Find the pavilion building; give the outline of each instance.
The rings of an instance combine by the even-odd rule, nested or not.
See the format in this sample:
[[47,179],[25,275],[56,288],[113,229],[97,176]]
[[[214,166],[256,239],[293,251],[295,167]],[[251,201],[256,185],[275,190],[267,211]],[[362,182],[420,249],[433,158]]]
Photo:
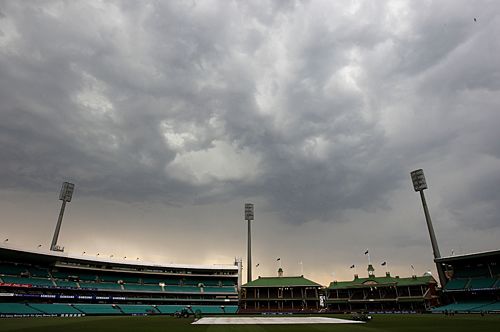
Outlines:
[[392,277],[388,271],[383,277],[376,277],[373,266],[369,264],[367,269],[368,273],[368,278],[361,278],[356,274],[352,281],[334,281],[326,288],[327,304],[328,311],[333,312],[347,312],[358,311],[381,312],[400,312],[404,311],[415,312],[424,312],[428,311],[439,303],[436,289],[437,283],[430,273],[426,273],[423,277],[414,275],[410,277],[402,278],[398,276]]
[[283,276],[283,271],[280,267],[277,277],[260,277],[242,286],[240,296],[240,313],[261,312],[317,312],[320,308],[320,297],[321,285],[301,276]]

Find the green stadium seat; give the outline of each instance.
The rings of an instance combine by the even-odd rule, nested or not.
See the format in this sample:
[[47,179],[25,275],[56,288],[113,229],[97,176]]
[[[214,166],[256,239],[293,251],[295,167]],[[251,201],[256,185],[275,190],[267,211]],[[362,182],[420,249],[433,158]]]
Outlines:
[[459,302],[450,304],[432,309],[432,312],[446,312],[444,311],[453,312],[465,313],[472,312],[479,312],[483,311],[483,307],[491,303],[491,301],[468,301],[466,302]]
[[130,305],[126,304],[128,305],[119,305],[120,309],[126,314],[156,314],[161,313],[151,305]]
[[14,315],[16,314],[21,315],[42,314],[44,313],[40,311],[25,304],[21,303],[0,303],[0,314],[10,314]]
[[170,286],[170,285],[165,287],[165,291],[169,292],[188,293],[199,293],[201,288],[189,286]]
[[70,305],[68,304],[29,304],[29,306],[37,310],[47,314],[80,314],[83,313],[79,311]]
[[186,286],[197,286],[201,283],[204,283],[203,280],[190,279],[186,279],[182,281],[182,284]]
[[31,277],[49,278],[50,277],[48,269],[44,268],[32,267],[28,267],[28,269],[27,269]]
[[103,283],[85,282],[81,282],[79,283],[81,288],[87,288],[85,289],[94,288],[102,289],[115,290],[122,290],[121,285],[116,283]]
[[222,282],[222,286],[233,286],[233,287],[238,283],[233,280],[223,280]]
[[142,277],[141,279],[144,284],[157,284],[157,285],[162,282],[163,282],[163,279],[157,278],[146,277]]
[[482,307],[481,306],[481,311],[496,312],[500,312],[500,301],[496,301],[498,302],[491,303]]
[[97,283],[85,282],[79,282],[80,287],[83,289],[97,289],[98,287]]
[[54,272],[51,272],[52,276],[57,279],[70,279],[70,277],[74,277],[77,278],[82,281],[87,281],[94,282],[97,280],[97,276],[94,274],[84,273],[80,273],[77,271],[72,271],[68,272],[64,271],[58,271]]
[[27,273],[27,269],[25,266],[12,264],[0,263],[0,275],[7,275],[18,276],[22,274],[23,273]]
[[225,313],[230,314],[236,314],[238,311],[238,306],[236,305],[232,305],[234,306],[225,306]]
[[110,304],[74,304],[73,307],[86,314],[93,315],[119,315],[123,312],[119,309]]
[[183,305],[157,305],[156,308],[163,314],[172,314],[185,308],[187,307]]
[[211,280],[204,280],[200,282],[205,286],[210,287],[217,287],[221,285],[221,281],[219,280],[209,279]]
[[122,288],[120,284],[114,283],[95,283],[99,286],[96,286],[100,289],[120,290],[122,290]]
[[449,281],[448,282],[444,288],[445,292],[447,290],[461,290],[465,289],[469,281],[469,279],[453,279]]
[[68,273],[56,271],[57,272],[52,271],[51,274],[53,278],[60,279],[68,279]]
[[202,314],[223,314],[224,312],[220,306],[199,305],[198,305],[193,305],[192,308],[193,311],[201,310]]
[[116,283],[121,280],[122,281],[126,283],[137,283],[139,282],[139,278],[137,277],[126,276],[114,275],[102,275],[104,276],[99,276],[99,279],[103,282],[112,282]]
[[492,278],[473,278],[467,287],[471,289],[479,289],[492,288],[496,281],[496,279]]
[[161,292],[162,290],[160,286],[158,285],[150,285],[132,284],[125,284],[123,285],[125,290],[137,291],[150,292]]
[[59,280],[55,280],[56,285],[60,287],[67,287],[78,288],[78,287],[77,283],[73,281]]
[[143,283],[146,284],[154,284],[159,285],[157,284],[163,283],[166,285],[179,285],[180,283],[180,279],[164,278],[156,278],[148,277],[144,277],[142,278],[141,278]]
[[482,267],[461,268],[457,269],[454,273],[454,277],[457,278],[465,278],[484,277],[488,277],[490,276],[490,272],[487,266],[480,266]]
[[219,293],[237,293],[234,287],[204,287],[204,292],[206,293],[210,292]]
[[97,280],[97,276],[93,274],[81,273],[76,274],[77,277],[78,275],[79,280],[84,281],[88,281],[93,282]]
[[21,277],[7,276],[3,276],[2,279],[7,283],[29,284],[34,285],[32,286],[47,287],[54,287],[54,286],[53,282],[49,279],[29,278]]
[[193,305],[192,308],[193,311],[199,310],[204,314],[222,314],[226,313],[226,314],[230,313],[233,314],[237,312],[238,307],[236,306],[224,306],[223,310],[222,307],[218,305]]

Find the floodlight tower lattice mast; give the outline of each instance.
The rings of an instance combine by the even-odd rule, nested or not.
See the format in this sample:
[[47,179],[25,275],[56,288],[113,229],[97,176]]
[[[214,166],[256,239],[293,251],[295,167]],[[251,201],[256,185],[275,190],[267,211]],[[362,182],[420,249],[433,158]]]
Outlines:
[[252,280],[252,267],[251,246],[251,221],[254,220],[254,204],[250,203],[246,203],[245,206],[245,220],[247,221],[248,225],[248,229],[247,250],[247,282],[253,281]]
[[[441,257],[437,241],[432,222],[424,194],[424,190],[428,188],[426,182],[424,173],[422,169],[419,169],[411,172],[411,177],[415,191],[420,193],[420,195],[423,207],[428,230],[435,260],[441,258]],[[446,283],[446,279],[444,271],[442,267],[439,263],[436,263],[436,266],[440,283],[443,288]]]
[[52,251],[64,251],[57,244],[58,237],[59,235],[65,209],[67,203],[71,202],[71,201],[75,186],[73,183],[63,182],[61,189],[59,198],[62,202],[62,203],[58,219],[54,233],[50,249]]

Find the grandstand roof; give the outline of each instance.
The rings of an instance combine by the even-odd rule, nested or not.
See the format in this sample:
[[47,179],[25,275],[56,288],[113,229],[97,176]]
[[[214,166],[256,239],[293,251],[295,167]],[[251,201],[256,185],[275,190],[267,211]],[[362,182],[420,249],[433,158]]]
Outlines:
[[246,284],[241,287],[322,287],[321,285],[314,282],[301,276],[291,276],[289,277],[261,277]]
[[10,260],[14,259],[22,261],[36,261],[42,264],[49,264],[57,262],[62,262],[82,264],[100,264],[104,263],[112,266],[116,266],[122,268],[147,268],[151,269],[158,268],[187,269],[212,270],[226,270],[236,273],[238,269],[234,264],[195,265],[191,264],[161,264],[145,261],[128,261],[124,259],[115,259],[103,257],[91,257],[84,255],[77,255],[64,252],[51,251],[42,249],[35,249],[31,250],[4,244],[0,244],[0,259]]
[[483,258],[494,256],[500,256],[500,250],[494,250],[492,251],[486,251],[482,252],[465,254],[461,255],[456,255],[444,257],[439,258],[435,259],[435,262],[442,263],[446,263],[455,261],[468,260],[468,259]]
[[378,285],[407,286],[422,285],[426,285],[430,283],[436,283],[436,280],[431,276],[427,276],[403,278],[395,277],[385,276],[383,277],[379,277],[357,278],[351,281],[335,281],[330,283],[327,289],[338,289],[359,288],[372,287]]

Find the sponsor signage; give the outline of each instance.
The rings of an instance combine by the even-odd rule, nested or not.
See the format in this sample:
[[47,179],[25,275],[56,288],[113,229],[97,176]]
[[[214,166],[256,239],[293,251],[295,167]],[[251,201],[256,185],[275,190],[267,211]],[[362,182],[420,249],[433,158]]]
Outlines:
[[6,283],[0,282],[0,286],[9,287],[14,287],[27,288],[31,288],[32,286],[31,284],[27,284],[11,283]]

